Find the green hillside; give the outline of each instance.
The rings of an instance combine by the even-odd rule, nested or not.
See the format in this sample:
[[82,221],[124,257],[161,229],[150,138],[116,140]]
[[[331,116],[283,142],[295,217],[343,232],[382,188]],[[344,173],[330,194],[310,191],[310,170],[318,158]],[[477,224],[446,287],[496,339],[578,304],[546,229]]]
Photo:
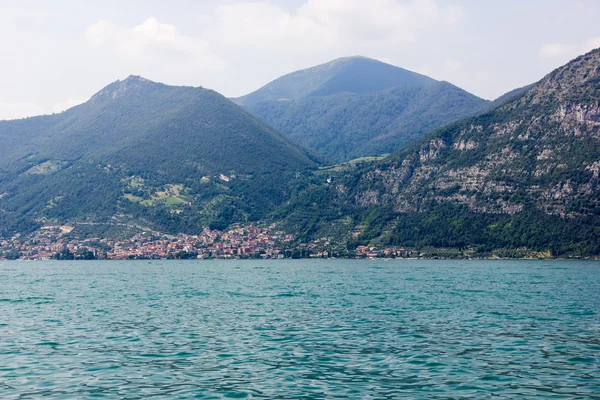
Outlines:
[[243,105],[260,118],[288,136],[298,143],[335,162],[366,156],[373,156],[392,152],[422,135],[453,121],[487,110],[492,104],[446,82],[441,82],[407,70],[364,57],[351,57],[335,60],[326,64],[289,74],[244,97],[233,100]]
[[583,256],[600,254],[600,112],[600,50],[595,50],[554,71],[532,87],[493,111],[455,123],[425,136],[382,161],[361,166],[324,177],[318,176],[278,215],[290,230],[302,232],[307,240],[330,235],[346,238],[349,247],[370,243],[395,246],[471,248],[478,254],[487,254],[495,249],[548,251],[555,255]]
[[438,82],[425,86],[403,86],[365,94],[345,93],[321,97],[308,97],[292,102],[265,102],[255,105],[251,110],[262,119],[300,144],[334,161],[348,160],[358,157],[390,153],[425,134],[450,122],[481,111],[488,106],[486,102],[446,82]]
[[288,180],[298,172],[315,165],[314,157],[291,143],[287,139],[216,92],[200,88],[168,86],[133,76],[107,86],[84,104],[57,115],[37,117],[15,121],[0,122],[0,139],[4,143],[0,155],[0,224],[5,232],[38,225],[47,221],[67,222],[71,220],[104,221],[116,218],[137,221],[169,231],[192,231],[208,224],[223,226],[233,221],[259,218],[286,198]]

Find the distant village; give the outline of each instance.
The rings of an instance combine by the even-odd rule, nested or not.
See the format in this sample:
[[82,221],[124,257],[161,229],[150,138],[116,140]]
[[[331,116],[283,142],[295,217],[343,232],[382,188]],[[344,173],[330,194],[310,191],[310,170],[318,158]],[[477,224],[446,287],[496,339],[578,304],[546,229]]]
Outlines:
[[133,259],[206,258],[284,258],[284,247],[294,240],[293,235],[282,233],[271,233],[269,229],[252,226],[236,227],[226,232],[205,229],[198,235],[188,235],[184,234],[170,235],[152,231],[139,233],[129,239],[93,238],[80,239],[71,234],[73,227],[48,225],[33,233],[25,236],[17,234],[9,240],[0,240],[0,258],[31,260],[66,259],[109,259],[118,260]]
[[[47,225],[28,235],[17,234],[9,239],[0,239],[0,259],[41,260],[59,259],[64,260],[106,259],[111,260],[144,259],[233,259],[253,258],[258,259],[309,258],[325,258],[339,256],[328,249],[328,243],[319,242],[296,244],[294,235],[279,231],[273,231],[273,227],[243,226],[235,226],[225,232],[216,230],[204,229],[199,235],[189,235],[185,234],[171,235],[153,231],[141,232],[128,239],[98,238],[79,238],[73,234],[73,226]],[[360,246],[351,255],[359,258],[400,257],[413,257],[413,251],[395,248],[378,249],[374,247]]]

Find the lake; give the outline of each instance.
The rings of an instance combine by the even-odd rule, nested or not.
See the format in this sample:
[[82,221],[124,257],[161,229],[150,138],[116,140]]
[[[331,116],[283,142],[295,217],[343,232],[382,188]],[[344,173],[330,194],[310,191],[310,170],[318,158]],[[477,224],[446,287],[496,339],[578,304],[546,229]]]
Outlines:
[[600,262],[568,261],[283,260],[275,261],[178,261],[0,262],[0,398],[194,398],[332,399],[463,398],[600,398]]

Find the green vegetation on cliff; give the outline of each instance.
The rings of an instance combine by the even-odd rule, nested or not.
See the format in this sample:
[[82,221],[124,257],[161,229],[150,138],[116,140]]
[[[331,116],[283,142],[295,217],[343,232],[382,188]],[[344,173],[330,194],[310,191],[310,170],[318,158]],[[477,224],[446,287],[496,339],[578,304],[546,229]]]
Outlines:
[[303,233],[307,239],[344,234],[349,246],[371,242],[398,246],[471,247],[484,251],[495,248],[527,248],[537,251],[551,251],[553,255],[596,255],[600,254],[600,50],[595,50],[554,71],[539,82],[495,110],[448,126],[423,137],[382,161],[360,166],[335,175],[317,178],[280,211],[277,217],[282,218],[289,229]]

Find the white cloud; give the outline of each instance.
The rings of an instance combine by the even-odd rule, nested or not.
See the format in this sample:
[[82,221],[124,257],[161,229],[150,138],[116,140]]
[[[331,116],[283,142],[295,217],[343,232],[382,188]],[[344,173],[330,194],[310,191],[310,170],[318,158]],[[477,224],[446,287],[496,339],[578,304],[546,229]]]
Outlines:
[[557,58],[574,57],[583,54],[600,47],[600,37],[596,37],[590,39],[583,43],[577,44],[552,43],[542,46],[539,51],[540,55],[547,58]]
[[409,1],[387,0],[371,0],[367,3],[363,0],[308,0],[292,12],[288,12],[274,4],[265,2],[246,2],[221,6],[216,9],[214,16],[206,16],[202,19],[209,24],[205,32],[208,41],[237,47],[248,46],[260,49],[288,49],[293,45],[300,45],[301,49],[340,46],[349,46],[395,44],[414,41],[420,30],[435,23],[455,24],[461,15],[460,9],[454,6],[441,7],[433,0],[415,0]]
[[5,120],[18,119],[27,117],[31,116],[44,114],[44,108],[32,103],[26,102],[0,102],[0,120]]
[[[139,25],[129,28],[119,26],[109,21],[102,20],[88,27],[85,37],[88,42],[98,46],[103,46],[115,51],[130,68],[142,73],[150,71],[164,70],[171,73],[175,73],[193,68],[195,72],[221,70],[226,68],[226,63],[213,53],[209,45],[205,40],[180,34],[175,26],[159,22],[156,18],[149,18]],[[161,65],[153,65],[159,61]],[[151,71],[150,75],[157,75]]]
[[242,3],[220,6],[216,9],[214,15],[203,19],[208,22],[204,37],[212,43],[218,43],[217,47],[226,51],[235,48],[258,50],[276,50],[287,44],[289,48],[302,42],[309,43],[320,41],[324,44],[334,44],[336,39],[323,23],[307,16],[289,14],[274,4],[254,2],[256,3]]

